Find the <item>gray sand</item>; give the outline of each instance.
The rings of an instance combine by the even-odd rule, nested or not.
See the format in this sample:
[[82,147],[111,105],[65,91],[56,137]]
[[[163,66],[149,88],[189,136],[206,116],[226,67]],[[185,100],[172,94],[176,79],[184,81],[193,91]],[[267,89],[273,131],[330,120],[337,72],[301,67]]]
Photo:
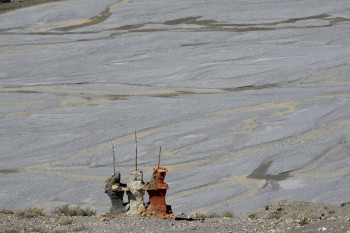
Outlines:
[[109,197],[102,192],[103,181],[113,172],[111,143],[115,146],[117,169],[122,173],[122,183],[128,182],[128,175],[134,168],[134,129],[138,132],[139,168],[143,170],[145,181],[149,181],[152,169],[157,163],[159,146],[163,146],[161,165],[169,169],[166,180],[169,186],[167,201],[175,213],[205,213],[231,211],[237,216],[279,200],[319,201],[333,203],[349,202],[350,186],[350,107],[350,0],[320,1],[273,1],[261,0],[241,1],[177,0],[161,1],[73,0],[49,3],[0,14],[0,208],[21,209],[36,206],[47,210],[68,203],[103,211],[110,208]]

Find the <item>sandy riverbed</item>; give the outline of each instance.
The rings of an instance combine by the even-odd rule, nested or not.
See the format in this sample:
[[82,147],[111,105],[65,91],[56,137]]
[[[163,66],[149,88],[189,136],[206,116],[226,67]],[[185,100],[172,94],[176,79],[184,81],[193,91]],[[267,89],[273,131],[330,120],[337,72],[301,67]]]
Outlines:
[[122,181],[126,183],[130,172],[134,167],[134,129],[138,131],[139,167],[145,172],[145,181],[149,181],[152,168],[157,165],[159,145],[163,147],[161,165],[169,169],[166,180],[170,187],[167,200],[175,212],[203,213],[231,211],[238,216],[245,212],[279,200],[319,201],[337,203],[349,201],[350,95],[350,4],[348,0],[321,1],[219,1],[160,1],[72,0],[34,6],[0,14],[0,187],[0,208],[15,209],[37,206],[48,209],[68,203],[104,210],[109,207],[109,199],[101,190],[104,180],[113,172],[111,142],[115,147],[118,168],[122,175]]

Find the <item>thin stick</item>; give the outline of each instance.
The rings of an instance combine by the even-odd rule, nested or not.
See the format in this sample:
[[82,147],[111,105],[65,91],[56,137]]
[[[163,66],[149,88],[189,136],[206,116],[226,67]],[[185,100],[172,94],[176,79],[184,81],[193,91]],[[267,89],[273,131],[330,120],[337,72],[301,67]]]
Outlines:
[[160,145],[159,153],[158,166],[158,170],[160,166],[160,159],[161,151],[161,147]]
[[114,176],[116,172],[115,169],[115,154],[114,147],[113,143],[110,144],[112,144],[113,158],[113,162],[114,172]]
[[137,142],[136,129],[135,130],[135,151],[136,155],[135,164],[135,169],[137,172]]

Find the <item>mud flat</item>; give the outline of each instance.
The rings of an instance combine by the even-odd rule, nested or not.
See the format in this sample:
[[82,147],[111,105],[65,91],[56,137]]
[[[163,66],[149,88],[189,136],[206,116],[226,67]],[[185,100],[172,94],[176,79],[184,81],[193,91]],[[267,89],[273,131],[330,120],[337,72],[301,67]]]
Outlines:
[[117,169],[122,173],[122,183],[127,182],[128,175],[134,168],[134,130],[138,130],[139,146],[139,168],[143,170],[145,181],[149,181],[152,169],[157,163],[159,145],[163,150],[161,165],[167,168],[168,202],[176,213],[220,213],[231,210],[237,217],[248,211],[257,209],[268,203],[284,200],[341,203],[349,201],[350,127],[350,2],[339,0],[330,2],[308,1],[219,1],[169,1],[70,0],[54,2],[20,9],[0,14],[0,187],[0,209],[21,209],[35,206],[47,210],[69,203],[104,211],[110,207],[109,199],[101,190],[104,180],[113,172],[111,143],[115,146]]

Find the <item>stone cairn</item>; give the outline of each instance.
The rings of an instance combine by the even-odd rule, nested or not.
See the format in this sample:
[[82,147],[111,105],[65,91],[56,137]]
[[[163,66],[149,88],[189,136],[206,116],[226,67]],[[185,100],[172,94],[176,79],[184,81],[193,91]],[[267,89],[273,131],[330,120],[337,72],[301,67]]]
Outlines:
[[[120,173],[115,171],[115,167],[114,146],[113,149],[114,174],[105,181],[103,191],[108,194],[112,204],[112,206],[108,214],[112,216],[123,214],[134,216],[140,215],[145,216],[163,218],[163,219],[168,218],[175,219],[175,216],[172,211],[170,205],[166,205],[165,199],[168,186],[164,181],[166,175],[167,169],[159,166],[160,162],[160,155],[161,149],[160,147],[159,155],[158,166],[153,169],[153,173],[150,181],[145,186],[143,179],[143,172],[137,168],[137,148],[136,151],[136,170],[132,171],[130,175],[130,179],[129,183],[125,184],[120,183]],[[149,195],[149,201],[147,207],[144,204],[144,195],[146,189]],[[123,203],[123,197],[126,190],[129,203]],[[135,142],[136,140],[136,132],[135,134]]]
[[129,215],[133,216],[138,215],[145,211],[144,199],[144,195],[145,191],[144,191],[143,172],[140,170],[134,170],[136,171],[132,171],[130,175],[130,180],[128,184],[127,182],[127,194],[129,202],[129,209],[127,213]]
[[116,171],[113,175],[106,180],[104,186],[103,191],[108,194],[112,204],[112,206],[109,212],[110,215],[114,215],[121,214],[125,213],[127,209],[126,205],[123,201],[124,192],[127,191],[126,184],[124,184],[120,183],[120,173]]
[[154,216],[160,218],[170,218],[175,219],[175,217],[173,213],[170,205],[166,205],[166,203],[165,199],[168,186],[164,181],[166,175],[167,169],[163,167],[159,167],[154,168],[150,183],[147,183],[144,189],[148,192],[149,196],[149,202],[145,212],[144,215],[149,216]]

